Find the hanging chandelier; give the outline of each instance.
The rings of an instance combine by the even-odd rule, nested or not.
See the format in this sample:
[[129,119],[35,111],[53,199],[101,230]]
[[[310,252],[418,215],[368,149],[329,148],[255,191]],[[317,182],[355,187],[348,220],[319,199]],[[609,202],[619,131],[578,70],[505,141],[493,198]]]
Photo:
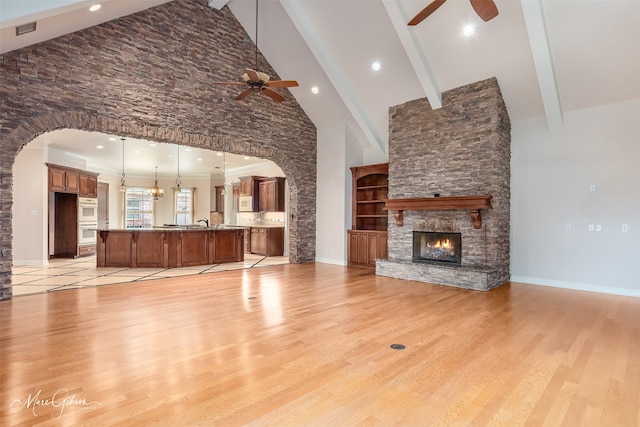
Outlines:
[[158,166],[155,166],[155,180],[154,187],[150,188],[150,192],[154,201],[157,201],[162,199],[164,194],[164,190],[159,188],[158,183],[158,177],[157,172]]
[[122,168],[121,181],[120,192],[126,192],[125,175],[125,171],[124,167],[125,163],[125,138],[121,138],[122,142]]

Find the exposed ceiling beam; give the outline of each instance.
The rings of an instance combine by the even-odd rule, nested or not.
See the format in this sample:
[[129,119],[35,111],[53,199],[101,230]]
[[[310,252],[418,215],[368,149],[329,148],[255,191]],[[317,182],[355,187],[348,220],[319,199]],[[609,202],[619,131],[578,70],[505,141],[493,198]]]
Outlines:
[[316,31],[312,22],[303,10],[302,2],[294,0],[281,0],[282,6],[332,84],[363,133],[369,144],[381,153],[386,154],[387,140],[376,131],[373,121],[359,102],[357,97],[350,88],[349,83]]
[[424,50],[420,48],[413,32],[408,29],[407,20],[400,9],[399,1],[391,0],[382,0],[388,15],[395,30],[401,42],[421,85],[432,108],[435,109],[442,107],[442,94],[436,79],[432,71]]
[[561,127],[563,123],[562,111],[556,82],[543,13],[542,4],[540,0],[522,0],[522,8],[532,54],[536,70],[537,77],[546,117],[549,129],[557,129]]

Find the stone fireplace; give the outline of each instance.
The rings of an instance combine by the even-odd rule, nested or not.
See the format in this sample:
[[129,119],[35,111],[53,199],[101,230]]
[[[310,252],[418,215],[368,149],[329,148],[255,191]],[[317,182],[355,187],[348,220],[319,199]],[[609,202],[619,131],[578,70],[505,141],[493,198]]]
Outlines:
[[[508,282],[510,273],[509,253],[510,215],[510,120],[496,79],[492,78],[442,93],[443,107],[433,111],[426,99],[415,100],[390,108],[389,161],[389,188],[386,208],[389,212],[388,241],[388,260],[376,260],[376,274],[424,282],[481,290],[488,290]],[[433,236],[448,236],[450,245],[453,236],[459,236],[458,255],[432,241]],[[420,236],[417,244],[414,236]],[[416,260],[416,248],[420,254]]]

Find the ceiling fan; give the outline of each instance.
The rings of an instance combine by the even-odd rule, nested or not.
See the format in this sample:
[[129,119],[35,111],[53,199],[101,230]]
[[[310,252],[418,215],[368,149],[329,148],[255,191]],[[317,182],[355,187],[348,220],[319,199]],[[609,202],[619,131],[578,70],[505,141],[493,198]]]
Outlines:
[[[470,0],[472,6],[478,16],[486,22],[496,17],[499,13],[496,5],[493,0]],[[414,26],[418,24],[438,9],[446,0],[433,0],[408,23],[409,26]]]
[[[280,102],[285,101],[285,97],[270,88],[279,88],[294,87],[298,86],[298,82],[294,80],[271,80],[269,75],[251,68],[246,68],[241,82],[212,82],[212,84],[219,84],[249,86],[234,98],[234,100],[243,100],[247,95],[253,91],[260,91],[275,101]],[[258,0],[256,0],[256,17],[255,50],[255,68],[257,68],[258,58]]]

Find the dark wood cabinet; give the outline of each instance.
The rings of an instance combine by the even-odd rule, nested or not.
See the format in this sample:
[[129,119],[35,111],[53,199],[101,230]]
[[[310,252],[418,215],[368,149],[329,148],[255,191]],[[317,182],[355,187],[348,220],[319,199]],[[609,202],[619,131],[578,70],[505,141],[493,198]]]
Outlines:
[[251,227],[250,236],[250,252],[254,254],[266,256],[283,256],[284,250],[284,227]]
[[348,265],[353,266],[375,267],[375,259],[387,259],[387,237],[388,213],[384,210],[385,204],[384,199],[388,198],[388,163],[379,164],[356,167],[351,167],[352,177],[352,230],[348,230],[347,239]]
[[243,248],[244,242],[243,231],[233,230],[218,230],[210,233],[210,253],[209,262],[210,264],[242,261],[244,258],[244,253]]
[[79,196],[84,197],[97,197],[97,175],[91,175],[84,173],[79,173],[79,185],[78,190]]
[[56,166],[49,165],[49,191],[53,192],[70,193],[78,194],[80,185],[80,175],[78,171]]
[[259,194],[259,187],[260,181],[265,177],[257,176],[246,176],[244,177],[239,177],[239,182],[240,196],[252,196],[257,198]]
[[97,180],[98,174],[77,169],[51,164],[47,164],[49,172],[49,192],[56,192],[77,194],[82,197],[97,197]]
[[236,228],[227,230],[221,229],[199,229],[127,230],[102,230],[98,233],[97,256],[97,267],[169,268],[232,262],[240,262],[244,260],[243,242],[244,230]]
[[251,230],[252,229],[249,228],[245,229],[244,238],[244,249],[245,253],[251,253]]
[[375,268],[375,259],[387,259],[387,231],[366,231],[348,230],[348,264],[352,266],[358,266]]
[[259,211],[264,212],[284,212],[285,199],[284,198],[284,178],[282,177],[264,178],[259,184]]
[[222,186],[215,186],[215,198],[216,212],[223,213],[224,213],[224,193],[223,195],[224,186],[220,185]]

